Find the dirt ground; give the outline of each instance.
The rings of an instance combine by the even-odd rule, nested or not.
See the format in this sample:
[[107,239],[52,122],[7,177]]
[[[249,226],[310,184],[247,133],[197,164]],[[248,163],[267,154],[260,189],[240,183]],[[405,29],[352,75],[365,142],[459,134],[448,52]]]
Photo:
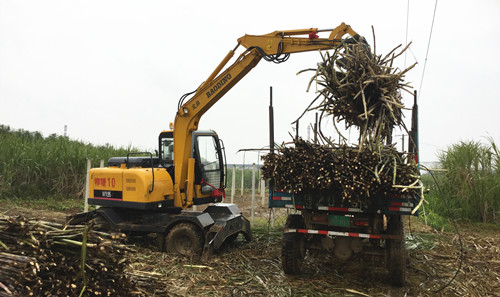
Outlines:
[[[460,226],[460,237],[454,233],[446,233],[435,230],[423,224],[418,219],[406,220],[408,258],[407,265],[407,282],[403,288],[394,288],[389,285],[383,260],[374,256],[359,256],[346,263],[339,263],[329,256],[308,256],[305,261],[303,274],[296,276],[288,276],[283,273],[280,260],[281,242],[279,230],[267,234],[268,208],[260,206],[260,196],[257,196],[258,206],[255,215],[257,225],[253,230],[254,240],[248,244],[241,238],[214,255],[207,262],[198,257],[188,258],[180,257],[158,252],[153,238],[130,238],[129,243],[135,245],[135,251],[129,254],[129,264],[126,272],[136,284],[137,290],[130,294],[137,296],[335,296],[500,296],[500,229]],[[62,212],[43,211],[11,206],[0,202],[0,215],[18,215],[50,221],[63,221],[68,213]],[[250,218],[249,197],[235,199],[246,216]],[[446,285],[460,268],[455,280],[447,286]],[[276,225],[279,225],[282,214],[277,217]]]

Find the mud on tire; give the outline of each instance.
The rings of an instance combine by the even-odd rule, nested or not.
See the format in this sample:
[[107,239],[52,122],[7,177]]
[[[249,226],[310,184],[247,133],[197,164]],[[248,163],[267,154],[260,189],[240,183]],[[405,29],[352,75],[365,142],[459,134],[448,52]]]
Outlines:
[[165,239],[166,249],[168,253],[180,254],[185,256],[200,255],[204,244],[202,229],[201,231],[196,225],[189,223],[180,223],[173,227],[168,234]]

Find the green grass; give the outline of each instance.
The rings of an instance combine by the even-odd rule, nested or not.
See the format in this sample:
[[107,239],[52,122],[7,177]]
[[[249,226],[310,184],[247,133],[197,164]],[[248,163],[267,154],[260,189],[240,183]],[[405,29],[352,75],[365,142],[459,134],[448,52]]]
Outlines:
[[33,198],[25,199],[27,198],[12,197],[1,197],[0,202],[6,206],[8,206],[3,208],[17,207],[21,207],[29,209],[44,210],[54,211],[69,212],[83,211],[84,205],[84,199],[65,198],[59,198],[51,196],[43,198]]
[[430,192],[426,196],[429,221],[447,228],[447,219],[454,218],[460,222],[472,222],[495,223],[500,222],[500,154],[492,139],[489,145],[473,141],[463,142],[450,146],[447,151],[442,152],[439,157],[440,165],[446,171],[436,172],[434,174],[439,183],[439,187],[435,184],[430,175],[423,175],[422,180]]
[[101,159],[106,161],[113,156],[125,156],[132,148],[115,148],[109,145],[97,146],[53,134],[45,138],[38,132],[31,132],[23,130],[12,130],[7,126],[0,125],[0,197],[20,197],[26,200],[49,197],[63,198],[83,198],[87,159],[92,159],[92,167],[97,167]]
[[276,226],[272,229],[268,224],[267,219],[263,218],[256,218],[255,222],[251,226],[251,230],[254,240],[259,241],[272,241],[281,240],[283,234],[282,230],[282,226]]
[[450,232],[454,231],[453,227],[453,223],[451,218],[447,216],[443,216],[439,214],[432,210],[432,208],[427,207],[425,210],[425,216],[423,212],[422,211],[419,217],[419,218],[422,222],[428,225],[437,230],[440,230],[446,232]]

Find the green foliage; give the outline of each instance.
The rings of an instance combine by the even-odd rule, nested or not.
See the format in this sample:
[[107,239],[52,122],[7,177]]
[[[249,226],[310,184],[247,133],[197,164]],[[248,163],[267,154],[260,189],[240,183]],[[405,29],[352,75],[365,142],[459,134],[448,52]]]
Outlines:
[[[476,222],[492,222],[497,221],[500,213],[500,154],[494,142],[490,139],[490,145],[486,145],[479,142],[470,141],[466,142],[461,142],[450,147],[438,157],[442,167],[445,171],[437,175],[444,198],[455,218],[465,220]],[[431,210],[440,216],[449,217],[449,213],[443,200],[436,191],[431,189],[431,195],[427,195],[426,199],[429,203]]]
[[28,209],[44,210],[59,211],[72,211],[77,210],[81,211],[84,206],[84,199],[79,199],[59,197],[50,196],[44,197],[28,197],[28,200],[26,196],[20,197],[15,196],[11,197],[4,195],[0,199],[0,203],[6,208],[15,208],[20,207]]
[[[452,224],[449,218],[450,214],[446,209],[441,196],[438,190],[438,188],[431,174],[427,174],[424,172],[421,177],[421,180],[425,187],[428,191],[424,196],[427,203],[423,204],[423,207],[419,209],[419,218],[423,221],[428,225],[438,230],[448,231],[452,231]],[[433,173],[434,175],[437,173]]]
[[273,241],[281,239],[283,235],[282,226],[276,226],[272,229],[269,225],[268,218],[255,218],[255,221],[252,225],[252,235],[255,241],[266,241],[273,240]]
[[0,197],[40,198],[45,197],[59,197],[70,198],[83,197],[86,173],[87,159],[92,159],[92,167],[97,167],[101,159],[106,161],[113,156],[125,156],[132,148],[123,148],[117,149],[109,145],[101,146],[96,146],[53,134],[45,138],[38,132],[31,132],[23,130],[11,130],[9,126],[0,125]]
[[[236,184],[235,188],[238,192],[241,188],[242,172],[244,172],[243,185],[244,183],[244,189],[251,189],[252,185],[252,166],[247,165],[244,169],[240,167],[235,169],[235,184]],[[227,189],[231,189],[232,185],[233,166],[228,166],[227,171]],[[255,186],[256,190],[259,185],[260,174],[260,170],[256,167],[255,174]]]

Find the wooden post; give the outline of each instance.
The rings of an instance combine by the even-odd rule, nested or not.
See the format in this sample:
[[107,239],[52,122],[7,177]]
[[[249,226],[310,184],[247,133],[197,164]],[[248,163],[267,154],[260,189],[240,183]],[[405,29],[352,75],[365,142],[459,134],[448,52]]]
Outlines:
[[261,194],[262,190],[261,192],[262,186],[262,179],[260,177],[260,173],[259,176],[259,183],[257,187],[258,192],[256,193]]
[[231,203],[234,203],[235,190],[236,186],[236,166],[237,165],[233,164],[232,173],[232,178],[231,195]]
[[[257,173],[259,177],[259,184],[257,188],[258,190],[258,194],[261,194],[261,185],[262,179],[260,178],[261,174],[260,173],[260,169]],[[258,151],[257,164],[258,165],[259,165],[260,157],[260,151]]]
[[243,197],[244,193],[244,177],[245,161],[245,154],[244,152],[243,159],[242,173],[241,180],[241,197]]
[[261,179],[260,180],[260,188],[261,200],[261,204],[264,208],[265,204],[265,200],[266,202],[265,195],[266,197],[265,192],[265,180]]
[[89,207],[88,203],[89,193],[89,172],[91,168],[91,159],[87,159],[87,167],[86,180],[85,187],[84,208],[84,212],[87,212]]
[[255,205],[255,172],[256,166],[254,162],[252,165],[252,189],[251,193],[252,198],[251,203],[251,221],[252,225],[254,223]]

